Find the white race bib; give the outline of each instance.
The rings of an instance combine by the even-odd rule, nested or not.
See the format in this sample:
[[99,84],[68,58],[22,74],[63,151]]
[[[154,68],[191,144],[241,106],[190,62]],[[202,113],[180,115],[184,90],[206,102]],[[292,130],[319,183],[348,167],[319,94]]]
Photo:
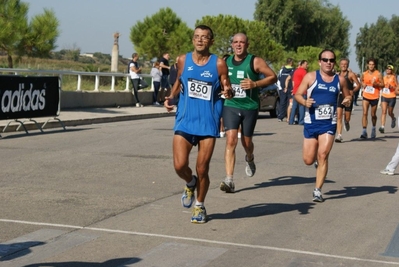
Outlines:
[[239,84],[232,84],[231,87],[232,85],[232,89],[234,92],[234,98],[245,98],[246,96],[246,94],[245,90],[243,90]]
[[364,92],[372,94],[374,94],[375,90],[375,88],[371,86],[366,86],[366,89],[365,87]]
[[189,97],[196,98],[209,101],[211,99],[212,89],[212,83],[189,78],[188,81],[188,91]]
[[333,117],[334,111],[334,107],[330,105],[320,105],[320,106],[316,108],[315,112],[315,116],[316,120],[323,120],[330,119]]
[[385,94],[389,94],[390,93],[390,89],[388,88],[383,88],[383,93]]

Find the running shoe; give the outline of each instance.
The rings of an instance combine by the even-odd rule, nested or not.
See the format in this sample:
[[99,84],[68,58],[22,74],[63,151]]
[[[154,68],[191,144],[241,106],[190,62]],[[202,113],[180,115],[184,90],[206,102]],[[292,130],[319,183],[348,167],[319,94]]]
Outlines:
[[254,156],[252,160],[253,161],[247,161],[247,156],[245,156],[246,166],[245,171],[247,176],[251,177],[255,174],[256,170],[256,166],[254,162]]
[[344,142],[343,141],[343,139],[341,135],[338,135],[335,140],[335,142],[340,143]]
[[240,139],[242,135],[241,132],[238,132],[237,137]]
[[371,132],[371,138],[376,138],[376,131],[374,127]]
[[369,138],[368,137],[367,132],[363,131],[360,137],[360,138],[365,139]]
[[314,163],[314,166],[317,170],[318,166],[318,162],[317,159]]
[[313,201],[316,202],[323,202],[324,200],[322,196],[322,194],[320,190],[320,189],[315,188],[313,191]]
[[380,134],[381,133],[384,133],[384,127],[381,126],[379,129]]
[[396,117],[394,117],[391,122],[391,128],[395,128],[396,126]]
[[385,170],[381,170],[380,173],[386,175],[394,175],[394,171],[392,171],[387,169],[383,169]]
[[206,210],[204,206],[195,206],[193,209],[191,221],[193,223],[197,223],[201,224],[202,223],[206,223],[207,221],[207,215]]
[[234,193],[235,191],[235,186],[234,182],[230,179],[228,179],[226,178],[225,180],[221,182],[220,186],[220,190],[225,192],[228,193]]
[[[195,184],[193,187],[190,187],[186,185],[184,189],[183,196],[182,194],[181,200],[182,206],[185,208],[190,208],[192,205],[194,201],[195,195],[194,197],[194,193],[196,186]],[[197,178],[194,174],[193,177],[196,181],[197,184]]]
[[225,137],[225,132],[220,132],[220,136],[221,138]]
[[350,125],[349,122],[345,120],[344,123],[344,128],[347,133],[350,129]]

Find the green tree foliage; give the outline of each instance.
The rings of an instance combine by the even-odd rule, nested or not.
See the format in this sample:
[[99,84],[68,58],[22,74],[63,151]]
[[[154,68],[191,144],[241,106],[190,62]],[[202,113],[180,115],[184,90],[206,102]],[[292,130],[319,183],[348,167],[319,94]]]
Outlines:
[[142,21],[136,23],[136,25],[132,26],[130,30],[130,39],[134,46],[136,52],[150,58],[155,57],[160,57],[163,53],[167,52],[174,56],[191,50],[191,42],[192,30],[169,8],[162,8],[160,11],[150,17],[148,16]]
[[204,24],[212,28],[214,32],[215,38],[214,44],[211,48],[211,52],[221,56],[232,53],[231,46],[232,37],[237,33],[242,32],[247,34],[250,45],[248,51],[253,54],[262,58],[270,62],[274,62],[283,55],[283,47],[272,39],[269,31],[264,22],[243,20],[235,16],[227,15],[219,15],[217,16],[204,16],[201,20],[197,20],[196,25]]
[[36,15],[29,24],[28,22],[27,15],[29,5],[18,0],[0,0],[0,50],[6,52],[8,59],[8,67],[13,68],[13,62],[12,55],[17,54],[20,56],[24,55],[40,57],[49,57],[50,53],[55,47],[56,38],[58,37],[59,33],[58,29],[59,23],[53,11],[45,9],[43,14]]
[[363,57],[364,59],[364,63],[365,65],[368,58],[375,58],[377,62],[377,69],[383,70],[387,64],[393,64],[398,67],[399,63],[399,49],[398,45],[399,37],[399,17],[394,15],[389,22],[385,17],[380,16],[375,24],[374,23],[369,26],[367,23],[362,29],[361,27],[356,39],[356,57],[360,68],[362,68]]
[[12,69],[13,65],[12,56],[16,50],[20,40],[22,39],[28,27],[27,22],[27,17],[28,5],[17,0],[0,0],[0,40],[0,49],[7,54],[8,62],[8,67]]
[[36,57],[47,58],[50,56],[50,52],[56,47],[56,40],[59,35],[59,29],[58,31],[59,22],[53,11],[44,8],[44,13],[33,17],[21,41],[18,46],[18,50],[20,55],[27,55],[31,57]]
[[349,32],[351,25],[348,19],[344,17],[339,7],[332,5],[326,0],[259,0],[256,4],[254,16],[256,20],[263,21],[270,30],[273,37],[277,42],[282,44],[288,50],[292,50],[296,51],[299,46],[310,46],[326,48],[327,47],[332,49],[341,51],[345,55],[349,55]]

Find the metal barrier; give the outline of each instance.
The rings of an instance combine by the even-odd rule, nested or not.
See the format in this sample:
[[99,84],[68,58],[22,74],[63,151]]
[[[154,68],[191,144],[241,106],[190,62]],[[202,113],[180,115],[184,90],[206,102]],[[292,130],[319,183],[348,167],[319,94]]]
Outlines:
[[[59,77],[61,81],[61,89],[62,87],[62,75],[70,75],[77,76],[77,81],[76,91],[82,91],[81,85],[83,76],[95,76],[94,88],[94,92],[99,92],[99,86],[101,77],[111,77],[111,84],[110,91],[115,92],[116,77],[126,77],[126,82],[125,91],[129,91],[130,85],[130,75],[125,73],[119,73],[97,72],[83,72],[75,71],[53,70],[42,70],[22,69],[4,68],[0,68],[0,73],[7,73],[8,75],[11,73],[18,75],[28,73],[28,74],[45,75],[55,75]],[[145,77],[152,77],[148,74],[140,74],[140,76]],[[150,87],[153,91],[152,84],[152,79],[151,81]]]
[[[50,76],[27,76],[29,77],[14,75],[0,75],[0,120],[12,120],[3,129],[4,133],[6,130],[13,121],[19,123],[17,130],[17,132],[21,126],[28,135],[28,132],[24,124],[27,121],[34,122],[36,126],[41,132],[49,120],[53,119],[58,121],[65,130],[65,126],[58,117],[60,112],[60,98],[61,92],[60,85],[60,81],[58,77]],[[41,127],[33,118],[37,118],[39,117],[52,117]],[[29,118],[26,120],[20,120],[24,118]]]

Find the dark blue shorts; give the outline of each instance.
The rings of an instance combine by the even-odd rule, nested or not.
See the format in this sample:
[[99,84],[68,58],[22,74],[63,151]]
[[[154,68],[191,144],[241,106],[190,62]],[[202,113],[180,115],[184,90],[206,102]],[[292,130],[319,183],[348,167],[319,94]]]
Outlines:
[[308,139],[318,139],[319,135],[325,134],[326,133],[335,136],[336,132],[337,125],[335,124],[318,125],[310,124],[306,124],[305,122],[304,127],[304,137]]
[[203,140],[209,138],[214,138],[216,137],[208,136],[201,136],[193,135],[186,133],[182,131],[175,131],[175,135],[179,135],[185,138],[191,145],[196,146],[200,140]]

